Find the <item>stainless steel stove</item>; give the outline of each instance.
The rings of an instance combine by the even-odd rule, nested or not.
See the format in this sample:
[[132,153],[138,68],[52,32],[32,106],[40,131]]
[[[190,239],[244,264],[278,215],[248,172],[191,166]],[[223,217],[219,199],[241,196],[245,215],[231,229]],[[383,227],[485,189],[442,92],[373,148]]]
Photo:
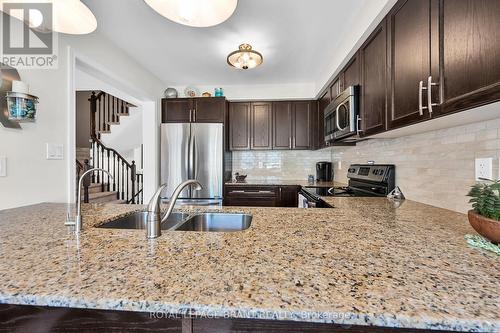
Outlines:
[[322,187],[307,187],[303,188],[300,194],[308,201],[308,206],[322,207],[324,203],[322,203],[321,196],[350,197],[386,197],[395,187],[395,166],[387,164],[353,164],[348,169],[347,177],[348,179],[348,186],[344,187],[320,188]]

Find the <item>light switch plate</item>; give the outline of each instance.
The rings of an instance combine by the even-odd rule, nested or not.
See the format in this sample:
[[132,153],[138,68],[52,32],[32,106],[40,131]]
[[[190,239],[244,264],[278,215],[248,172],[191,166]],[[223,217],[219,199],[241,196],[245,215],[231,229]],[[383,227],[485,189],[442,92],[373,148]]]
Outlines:
[[63,144],[51,143],[47,143],[47,160],[63,160],[64,156],[64,146]]
[[475,161],[475,175],[476,181],[479,181],[483,179],[492,179],[493,175],[492,166],[493,162],[493,158],[477,158]]
[[4,156],[0,156],[0,177],[6,177],[7,175],[7,158]]

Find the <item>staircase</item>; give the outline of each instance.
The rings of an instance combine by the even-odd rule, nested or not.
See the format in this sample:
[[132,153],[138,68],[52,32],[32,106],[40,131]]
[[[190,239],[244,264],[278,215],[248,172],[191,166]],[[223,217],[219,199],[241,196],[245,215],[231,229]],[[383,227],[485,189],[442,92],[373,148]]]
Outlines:
[[[88,201],[85,201],[85,195],[83,190],[81,197],[82,201],[89,203],[103,203],[122,204],[127,201],[118,199],[118,191],[106,191],[107,187],[107,184],[102,182],[98,183],[94,182],[91,182],[88,187]],[[91,168],[91,163],[90,148],[77,148],[76,153],[77,165],[80,167],[77,167],[77,180],[84,171],[82,170],[87,170]],[[79,168],[81,172],[78,172]],[[78,194],[78,188],[77,190],[77,196]]]
[[105,146],[100,140],[101,134],[111,133],[111,125],[120,125],[120,117],[129,115],[129,108],[134,106],[105,92],[93,93],[89,98],[90,108],[91,148],[77,148],[76,155],[76,169],[78,177],[86,170],[93,168],[99,168],[107,171],[113,176],[111,177],[103,172],[93,172],[84,178],[82,200],[86,203],[122,203],[130,204],[143,203],[143,175],[136,172],[135,161],[129,162],[119,153],[115,149]]

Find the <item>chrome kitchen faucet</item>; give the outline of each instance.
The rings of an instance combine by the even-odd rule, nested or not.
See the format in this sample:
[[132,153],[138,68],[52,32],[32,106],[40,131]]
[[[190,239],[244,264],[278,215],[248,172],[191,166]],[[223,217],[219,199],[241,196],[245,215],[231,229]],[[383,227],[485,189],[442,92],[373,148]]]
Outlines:
[[161,217],[160,200],[160,196],[167,184],[161,185],[151,199],[148,205],[147,210],[148,213],[146,226],[147,234],[148,239],[160,237],[161,233],[161,223],[167,220],[171,213],[174,207],[178,197],[183,189],[187,186],[192,185],[196,185],[195,190],[201,190],[203,187],[198,180],[188,180],[177,186],[170,199],[169,205],[166,213]]
[[65,224],[67,226],[74,226],[75,228],[74,233],[79,234],[80,233],[82,228],[81,209],[81,194],[82,182],[85,176],[90,173],[96,171],[101,171],[107,174],[111,178],[109,179],[113,179],[113,176],[107,171],[103,169],[97,168],[93,168],[83,173],[79,180],[78,185],[77,211],[77,213],[74,219],[75,220],[71,220],[69,216],[69,212],[68,215],[67,220]]

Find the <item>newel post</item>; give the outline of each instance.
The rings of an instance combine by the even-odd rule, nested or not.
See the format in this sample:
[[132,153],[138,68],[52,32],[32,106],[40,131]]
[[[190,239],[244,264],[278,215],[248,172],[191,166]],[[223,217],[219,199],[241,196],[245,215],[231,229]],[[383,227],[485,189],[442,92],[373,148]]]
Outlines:
[[93,138],[96,136],[96,123],[97,103],[97,97],[94,91],[93,91],[90,98],[89,97],[90,107],[90,137]]
[[[89,187],[91,182],[90,173],[83,178],[83,179],[82,183],[84,191],[84,203],[89,203]],[[88,159],[85,159],[84,162],[84,172],[85,172],[91,169],[91,167]]]

